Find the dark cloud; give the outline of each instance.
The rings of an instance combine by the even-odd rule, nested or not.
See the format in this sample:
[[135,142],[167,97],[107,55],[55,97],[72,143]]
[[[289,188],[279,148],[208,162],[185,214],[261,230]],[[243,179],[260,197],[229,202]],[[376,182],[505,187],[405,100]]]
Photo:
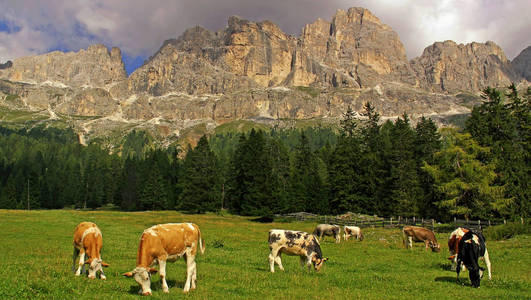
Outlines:
[[0,30],[0,62],[21,56],[42,53],[55,49],[78,50],[94,43],[103,43],[109,46],[118,46],[130,57],[148,57],[158,49],[164,40],[177,37],[187,28],[200,25],[214,31],[225,27],[229,16],[236,15],[254,21],[271,20],[289,34],[298,35],[305,24],[315,21],[319,17],[329,21],[337,9],[347,9],[354,6],[367,7],[382,21],[397,31],[406,49],[409,59],[420,55],[423,49],[434,42],[449,39],[462,43],[491,40],[499,44],[511,59],[531,43],[531,19],[527,16],[531,3],[527,0],[500,1],[484,0],[440,0],[436,1],[392,0],[351,1],[343,0],[192,0],[155,0],[151,1],[137,0],[97,0],[93,1],[75,0],[66,1],[58,0],[33,1],[27,0],[0,0],[0,24],[9,24],[18,30]]

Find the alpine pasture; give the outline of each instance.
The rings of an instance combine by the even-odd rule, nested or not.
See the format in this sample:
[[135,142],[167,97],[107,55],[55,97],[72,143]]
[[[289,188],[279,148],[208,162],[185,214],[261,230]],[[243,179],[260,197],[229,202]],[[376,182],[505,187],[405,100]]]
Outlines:
[[[443,247],[440,253],[425,251],[422,243],[415,243],[412,250],[404,249],[400,229],[363,228],[365,239],[361,242],[352,239],[335,245],[333,238],[327,237],[320,243],[323,255],[329,258],[320,273],[301,269],[298,257],[283,256],[282,261],[286,271],[269,272],[268,259],[268,231],[273,228],[299,230],[312,232],[316,224],[307,222],[275,223],[262,224],[245,217],[213,214],[197,215],[182,214],[174,211],[134,212],[54,210],[38,211],[0,210],[0,230],[2,237],[0,244],[0,299],[138,299],[139,286],[135,281],[121,275],[135,267],[138,242],[143,230],[155,224],[174,222],[193,222],[199,226],[206,244],[205,255],[197,255],[197,289],[185,295],[182,290],[186,277],[186,267],[183,259],[167,264],[167,277],[170,293],[164,295],[158,274],[152,276],[153,299],[307,299],[525,299],[531,297],[531,235],[521,235],[502,241],[487,241],[493,272],[493,281],[483,278],[480,289],[471,288],[467,272],[462,274],[463,285],[456,283],[456,274],[451,270],[447,245],[448,233],[437,233],[436,237]],[[96,222],[103,234],[102,259],[111,265],[104,270],[108,280],[92,280],[84,276],[76,277],[72,270],[73,230],[82,221]]]

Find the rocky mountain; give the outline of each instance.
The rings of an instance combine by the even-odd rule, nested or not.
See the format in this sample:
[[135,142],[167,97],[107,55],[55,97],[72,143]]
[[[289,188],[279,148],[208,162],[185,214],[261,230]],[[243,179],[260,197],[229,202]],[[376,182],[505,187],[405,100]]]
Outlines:
[[520,80],[520,76],[512,66],[501,48],[491,41],[484,43],[457,44],[452,41],[447,41],[443,42],[437,42],[426,48],[421,56],[412,60],[411,64],[417,75],[422,87],[430,90],[451,92],[460,91],[468,91],[475,92],[483,89],[488,86],[494,87],[507,86],[516,81]]
[[520,53],[511,63],[513,67],[517,73],[528,81],[531,81],[531,46],[529,46]]
[[364,8],[352,8],[346,11],[339,9],[330,21],[320,19],[304,27],[299,37],[287,34],[271,21],[254,22],[235,17],[229,18],[227,27],[216,32],[199,27],[190,28],[177,38],[165,41],[159,50],[142,66],[127,78],[119,49],[96,45],[77,52],[62,53],[57,51],[42,55],[17,59],[11,65],[5,64],[0,69],[0,104],[13,110],[39,114],[37,120],[63,121],[77,129],[82,142],[92,138],[100,138],[136,128],[146,128],[162,138],[177,139],[198,126],[209,132],[222,124],[244,119],[256,122],[280,124],[294,120],[313,120],[317,122],[336,122],[349,106],[360,112],[365,102],[371,102],[384,119],[407,113],[414,119],[424,114],[443,121],[446,117],[468,113],[479,92],[486,86],[503,87],[515,81],[527,85],[528,55],[509,63],[500,47],[492,42],[459,45],[451,41],[438,42],[426,48],[421,56],[409,61],[397,33]]

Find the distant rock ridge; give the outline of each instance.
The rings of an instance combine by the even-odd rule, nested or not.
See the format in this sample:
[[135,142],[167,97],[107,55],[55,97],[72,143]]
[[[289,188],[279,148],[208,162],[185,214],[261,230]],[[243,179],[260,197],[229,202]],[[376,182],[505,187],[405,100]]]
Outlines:
[[526,49],[522,50],[522,51],[511,63],[516,72],[521,76],[526,79],[526,80],[531,82],[531,46],[528,46]]
[[127,77],[121,55],[120,49],[94,45],[80,51],[64,53],[57,51],[37,56],[20,58],[0,66],[0,106],[10,93],[20,96],[6,105],[34,110],[45,110],[62,115],[94,118],[100,121],[78,121],[79,130],[84,134],[107,122],[145,122],[151,125],[164,123],[164,133],[178,134],[182,129],[205,123],[211,128],[224,123],[242,119],[263,121],[299,119],[340,118],[349,106],[360,112],[365,102],[371,102],[383,118],[393,118],[406,112],[414,118],[422,116],[450,116],[468,113],[484,87],[504,87],[513,82],[529,85],[531,46],[510,63],[501,48],[493,42],[460,44],[451,41],[437,42],[427,47],[421,56],[408,61],[404,47],[396,32],[366,9],[354,7],[347,10],[338,10],[330,21],[319,19],[303,27],[298,38],[285,33],[271,21],[254,22],[234,16],[229,18],[226,27],[216,32],[198,26],[187,29],[178,38],[165,40],[158,51]]
[[11,67],[0,70],[0,78],[15,81],[31,83],[39,83],[48,82],[61,84],[73,87],[80,87],[84,85],[96,87],[102,87],[109,84],[126,79],[126,73],[120,49],[115,47],[109,52],[106,46],[100,44],[96,44],[76,52],[66,52],[54,51],[46,54],[15,59]]
[[422,87],[436,91],[447,91],[451,92],[460,91],[478,92],[488,86],[495,87],[504,87],[510,85],[513,81],[518,81],[522,78],[514,69],[501,48],[493,42],[480,43],[458,44],[452,41],[447,41],[443,42],[437,42],[426,48],[421,56],[412,60],[411,63],[416,72]]

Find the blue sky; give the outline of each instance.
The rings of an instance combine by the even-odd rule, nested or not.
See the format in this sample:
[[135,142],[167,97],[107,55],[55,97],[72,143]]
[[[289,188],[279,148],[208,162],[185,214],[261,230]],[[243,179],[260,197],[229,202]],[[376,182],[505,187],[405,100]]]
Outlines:
[[164,40],[178,37],[185,29],[198,25],[217,31],[226,27],[228,16],[235,15],[254,21],[270,20],[279,25],[281,29],[290,34],[298,35],[304,25],[320,18],[330,20],[336,10],[359,6],[367,8],[398,33],[410,59],[420,55],[423,49],[436,41],[453,40],[460,43],[493,41],[502,47],[509,59],[513,59],[522,50],[531,44],[531,19],[528,15],[531,10],[531,2],[527,0],[498,1],[492,0],[342,0],[193,0],[91,0],[40,0],[0,0],[0,63],[23,56],[41,54],[54,50],[75,51],[95,43],[101,43],[110,48],[115,46],[121,49],[127,72],[130,73],[158,50]]

